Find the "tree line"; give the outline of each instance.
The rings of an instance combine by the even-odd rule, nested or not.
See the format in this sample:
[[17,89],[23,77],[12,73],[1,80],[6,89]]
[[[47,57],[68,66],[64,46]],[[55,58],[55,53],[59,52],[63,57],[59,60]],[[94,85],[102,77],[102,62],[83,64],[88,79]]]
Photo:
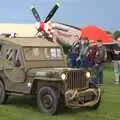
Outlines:
[[117,30],[113,32],[107,31],[106,32],[114,38],[112,39],[118,40],[116,39],[120,38],[120,30]]

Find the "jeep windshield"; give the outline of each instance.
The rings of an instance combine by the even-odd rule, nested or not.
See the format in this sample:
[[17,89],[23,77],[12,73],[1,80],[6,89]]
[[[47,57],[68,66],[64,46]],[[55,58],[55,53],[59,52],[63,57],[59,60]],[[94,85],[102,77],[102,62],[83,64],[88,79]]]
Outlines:
[[56,47],[52,48],[54,47],[50,47],[44,48],[46,47],[43,48],[39,47],[41,48],[37,47],[25,47],[24,50],[25,59],[28,60],[54,60],[52,59],[57,60],[62,60],[63,58],[63,56],[61,48]]

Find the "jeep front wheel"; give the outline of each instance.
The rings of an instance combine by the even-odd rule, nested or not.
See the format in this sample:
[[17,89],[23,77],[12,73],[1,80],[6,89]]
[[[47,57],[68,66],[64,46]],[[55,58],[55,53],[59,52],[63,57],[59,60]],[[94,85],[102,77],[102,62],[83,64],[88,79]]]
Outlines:
[[41,88],[40,88],[37,94],[37,105],[40,111],[46,114],[51,115],[55,114],[57,112],[58,106],[58,100],[54,90],[50,87],[43,87]]
[[1,80],[0,81],[0,104],[6,103],[5,102],[7,98],[5,93],[5,89],[3,84]]

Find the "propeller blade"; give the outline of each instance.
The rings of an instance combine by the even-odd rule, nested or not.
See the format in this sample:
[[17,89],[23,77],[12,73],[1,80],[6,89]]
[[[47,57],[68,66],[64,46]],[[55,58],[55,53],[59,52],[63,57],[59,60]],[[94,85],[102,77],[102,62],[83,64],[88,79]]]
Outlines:
[[59,7],[60,7],[61,1],[59,1],[61,0],[57,1],[55,5],[51,11],[49,13],[44,22],[46,23],[47,22],[52,18]]
[[39,14],[34,6],[33,7],[32,5],[31,10],[36,21],[39,22],[41,21]]

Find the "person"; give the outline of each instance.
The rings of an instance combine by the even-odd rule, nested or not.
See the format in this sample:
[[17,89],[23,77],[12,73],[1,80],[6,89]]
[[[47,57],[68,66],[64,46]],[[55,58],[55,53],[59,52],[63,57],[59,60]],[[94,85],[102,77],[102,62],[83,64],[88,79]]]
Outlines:
[[84,38],[81,38],[80,42],[81,40],[81,48],[79,53],[79,57],[75,60],[80,61],[80,66],[78,67],[84,68],[88,68],[89,66],[89,62],[86,58],[86,53],[89,47],[90,47],[90,43],[88,38],[86,37],[82,37]]
[[89,66],[93,68],[95,65],[96,56],[98,48],[99,47],[95,44],[92,44],[88,50],[87,58],[89,62]]
[[120,82],[120,44],[115,44],[117,45],[113,45],[112,48],[112,58],[114,70],[115,76],[115,81],[114,79],[115,84],[119,84]]
[[96,75],[98,83],[99,84],[103,84],[103,62],[106,60],[107,56],[106,50],[104,46],[103,45],[101,40],[97,40],[97,44],[98,48],[96,55],[95,63],[96,71]]
[[[96,44],[93,44],[92,40],[90,40],[86,37],[84,37],[80,40],[81,42],[81,48],[79,54],[79,58],[78,56],[77,60],[80,60],[80,64],[79,68],[84,68],[89,69],[87,68],[92,68],[95,69],[93,68],[95,65],[95,61],[96,55],[98,48]],[[98,87],[98,82],[96,78],[96,75],[93,75],[89,80],[89,85],[92,89],[93,85],[94,87]]]
[[72,46],[69,50],[68,55],[68,66],[74,68],[79,68],[80,64],[80,61],[76,61],[76,60],[78,57],[80,50],[80,43],[78,42],[74,42]]

